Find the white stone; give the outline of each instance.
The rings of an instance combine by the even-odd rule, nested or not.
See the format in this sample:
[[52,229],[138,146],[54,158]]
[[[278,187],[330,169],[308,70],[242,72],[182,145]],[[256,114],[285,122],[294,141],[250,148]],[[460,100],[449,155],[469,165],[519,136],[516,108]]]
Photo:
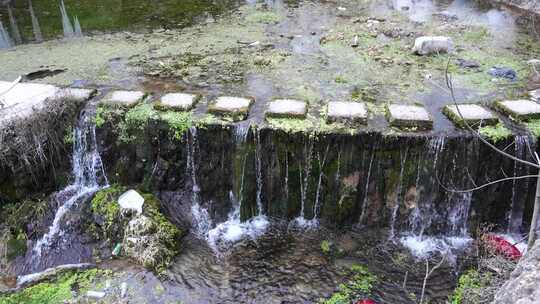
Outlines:
[[529,94],[531,98],[533,101],[540,102],[540,89],[538,89],[536,90],[530,91]]
[[416,38],[413,49],[413,52],[420,55],[425,55],[443,53],[449,53],[453,51],[453,42],[451,38],[442,36],[421,36],[423,37]]
[[16,117],[26,117],[43,108],[45,103],[48,99],[53,98],[58,94],[59,88],[51,85],[30,83],[20,83],[0,81],[0,123]]
[[120,296],[121,298],[125,298],[127,294],[127,284],[126,282],[122,282],[120,288],[121,289]]
[[87,297],[91,298],[100,299],[105,297],[106,295],[106,293],[105,292],[95,291],[87,291]]
[[63,88],[65,89],[61,89],[57,96],[61,98],[66,98],[77,102],[81,102],[86,101],[93,97],[97,90],[93,89],[71,88]]
[[142,207],[144,203],[144,198],[136,191],[132,189],[126,192],[119,197],[118,202],[121,208],[124,209],[132,209],[137,211],[137,214],[142,214]]
[[213,106],[214,109],[219,109],[223,111],[230,112],[244,111],[248,109],[252,102],[252,100],[245,98],[239,97],[235,97],[223,96],[217,98]]
[[328,105],[328,116],[327,120],[330,122],[341,121],[351,121],[365,123],[367,119],[367,112],[366,107],[364,103],[352,102],[330,102]]
[[143,99],[144,93],[140,91],[113,91],[104,98],[103,102],[109,104],[122,106],[131,107],[135,105]]
[[[498,123],[498,118],[491,112],[482,106],[475,104],[461,104],[457,105],[446,105],[443,111],[448,117],[451,120],[458,125],[462,124],[464,119],[469,125],[475,125],[479,124],[484,125],[490,125]],[[462,120],[461,115],[463,118]]]
[[193,94],[179,93],[170,93],[165,95],[161,98],[160,102],[155,105],[159,107],[175,109],[183,111],[191,110],[195,105],[198,99],[198,95]]
[[266,116],[271,117],[277,117],[300,118],[305,118],[307,111],[307,106],[305,102],[296,100],[288,99],[279,99],[273,101],[269,103],[266,113]]
[[247,117],[250,107],[254,100],[246,98],[240,97],[221,96],[217,98],[215,102],[209,106],[209,112],[213,113],[226,116],[231,118],[235,121],[243,120]]
[[390,125],[397,127],[418,128],[424,129],[428,129],[432,127],[432,120],[429,114],[424,107],[413,105],[404,105],[392,104],[387,106]]
[[500,101],[496,103],[499,108],[504,112],[516,118],[525,120],[533,118],[537,118],[540,117],[540,105],[534,101],[530,100],[507,100],[505,101]]

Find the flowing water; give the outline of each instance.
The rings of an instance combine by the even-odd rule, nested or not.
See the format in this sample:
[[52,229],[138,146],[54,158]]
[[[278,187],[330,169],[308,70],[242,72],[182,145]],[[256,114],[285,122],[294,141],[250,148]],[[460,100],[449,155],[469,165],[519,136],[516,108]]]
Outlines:
[[39,239],[33,247],[31,254],[31,267],[32,271],[41,270],[50,265],[48,253],[52,250],[56,252],[60,251],[72,246],[71,242],[73,238],[70,232],[66,232],[69,226],[69,218],[70,212],[79,212],[78,205],[86,203],[93,193],[104,187],[108,187],[108,183],[102,161],[98,149],[96,138],[95,126],[93,116],[95,113],[94,104],[90,103],[82,113],[73,133],[72,173],[73,183],[57,193],[54,198],[60,206],[54,215],[54,219],[48,230],[48,232]]

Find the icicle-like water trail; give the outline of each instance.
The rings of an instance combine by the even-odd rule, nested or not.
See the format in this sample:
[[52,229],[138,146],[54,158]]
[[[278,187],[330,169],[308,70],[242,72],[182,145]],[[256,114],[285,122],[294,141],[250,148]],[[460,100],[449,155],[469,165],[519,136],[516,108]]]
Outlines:
[[392,210],[390,225],[389,240],[393,241],[395,237],[395,224],[397,217],[397,213],[399,209],[400,200],[400,196],[402,191],[403,176],[408,153],[408,147],[406,147],[404,151],[401,152],[400,166],[400,172],[399,179],[396,191],[396,197],[395,204]]
[[369,185],[371,177],[371,174],[373,161],[375,154],[374,149],[372,149],[370,154],[370,158],[368,168],[364,190],[364,198],[362,204],[361,214],[358,222],[360,226],[364,224],[365,218],[367,214],[366,215],[368,201]]
[[309,229],[316,227],[317,223],[311,220],[306,219],[305,214],[305,203],[306,203],[308,187],[309,183],[309,179],[311,175],[312,165],[313,150],[314,144],[313,139],[309,138],[308,143],[304,145],[304,164],[299,173],[300,183],[301,207],[299,216],[294,219],[290,224],[292,228]]
[[11,39],[2,22],[0,20],[0,49],[5,48],[11,48],[13,45],[13,43]]
[[197,138],[197,131],[196,127],[190,127],[187,138],[188,142],[187,149],[187,172],[190,176],[192,185],[192,204],[191,211],[193,219],[193,224],[195,227],[195,234],[202,238],[207,238],[208,231],[212,228],[212,220],[207,209],[203,208],[201,205],[199,194],[200,188],[197,182],[196,165]]
[[[523,194],[517,190],[522,183],[526,183],[528,181],[519,181],[514,179],[512,182],[512,188],[511,207],[508,214],[507,234],[520,234],[523,220],[524,202],[521,198]],[[521,159],[525,159],[529,151],[528,150],[530,145],[528,136],[523,135],[519,135],[514,137],[514,148],[515,156]],[[513,176],[516,177],[524,173],[525,167],[517,162],[514,162],[514,168]]]
[[75,182],[56,194],[55,198],[61,205],[56,212],[52,225],[49,228],[47,233],[37,242],[32,251],[32,259],[38,266],[43,253],[43,249],[48,249],[54,244],[56,249],[60,248],[65,240],[64,236],[63,223],[64,217],[74,206],[90,196],[99,189],[108,186],[108,183],[102,161],[98,150],[93,116],[95,113],[91,107],[95,106],[90,103],[84,111],[74,131],[74,139],[72,161],[72,174]]

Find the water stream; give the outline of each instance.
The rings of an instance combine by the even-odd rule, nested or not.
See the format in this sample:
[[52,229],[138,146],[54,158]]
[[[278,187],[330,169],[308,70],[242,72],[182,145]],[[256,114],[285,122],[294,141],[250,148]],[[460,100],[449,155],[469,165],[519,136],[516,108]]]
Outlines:
[[72,177],[74,182],[57,193],[54,198],[60,206],[56,212],[52,223],[48,229],[48,232],[39,239],[34,246],[31,253],[33,267],[38,268],[43,268],[44,264],[47,264],[47,255],[48,251],[54,248],[55,252],[71,245],[72,235],[64,232],[69,226],[69,213],[80,204],[83,204],[98,190],[109,185],[98,149],[96,138],[95,125],[93,117],[95,113],[95,104],[89,103],[87,107],[82,112],[78,122],[73,131]]

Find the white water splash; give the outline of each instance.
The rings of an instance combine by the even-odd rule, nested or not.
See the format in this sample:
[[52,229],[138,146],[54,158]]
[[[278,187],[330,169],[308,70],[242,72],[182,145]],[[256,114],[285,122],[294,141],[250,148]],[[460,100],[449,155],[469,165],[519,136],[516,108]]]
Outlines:
[[224,252],[232,247],[238,242],[245,239],[250,239],[254,240],[265,233],[269,225],[268,219],[263,215],[259,215],[244,222],[241,222],[240,212],[241,202],[236,200],[232,191],[230,194],[230,198],[233,203],[233,210],[229,213],[227,221],[219,224],[214,228],[208,231],[207,240],[209,245],[217,256],[222,256]]
[[455,263],[455,251],[462,250],[469,246],[472,242],[472,238],[468,237],[440,237],[432,236],[410,235],[405,235],[400,238],[400,243],[405,247],[418,259],[424,259],[436,253],[443,255],[446,255],[451,263]]

